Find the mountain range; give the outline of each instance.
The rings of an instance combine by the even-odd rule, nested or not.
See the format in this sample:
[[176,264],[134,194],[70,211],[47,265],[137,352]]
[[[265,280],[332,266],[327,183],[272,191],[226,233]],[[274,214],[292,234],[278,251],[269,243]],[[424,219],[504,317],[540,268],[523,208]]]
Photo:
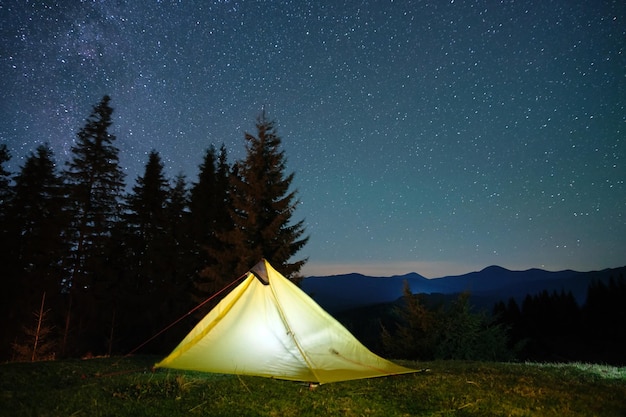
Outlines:
[[304,278],[300,287],[326,310],[332,313],[378,304],[393,302],[402,296],[404,282],[407,282],[412,293],[440,294],[449,295],[469,292],[473,301],[476,306],[490,308],[499,301],[507,301],[512,297],[520,304],[526,296],[538,294],[545,290],[549,292],[571,291],[579,305],[584,305],[589,284],[595,280],[607,282],[611,277],[616,279],[626,274],[626,266],[595,271],[583,272],[568,270],[553,272],[540,269],[531,269],[523,271],[514,271],[498,266],[490,266],[480,271],[460,275],[429,279],[415,273],[385,277],[373,277],[356,273],[328,276],[313,276]]

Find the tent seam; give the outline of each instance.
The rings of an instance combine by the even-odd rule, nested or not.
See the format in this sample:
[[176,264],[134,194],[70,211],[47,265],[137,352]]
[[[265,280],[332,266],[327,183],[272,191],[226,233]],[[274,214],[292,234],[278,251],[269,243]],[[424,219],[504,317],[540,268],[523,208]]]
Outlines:
[[308,381],[311,382],[317,382],[321,384],[323,383],[318,375],[315,370],[314,366],[305,353],[298,340],[290,324],[287,320],[285,315],[280,301],[275,291],[271,281],[268,273],[268,278],[269,284],[277,306],[280,317],[288,331],[288,333],[295,344],[303,359],[311,372],[318,381]]

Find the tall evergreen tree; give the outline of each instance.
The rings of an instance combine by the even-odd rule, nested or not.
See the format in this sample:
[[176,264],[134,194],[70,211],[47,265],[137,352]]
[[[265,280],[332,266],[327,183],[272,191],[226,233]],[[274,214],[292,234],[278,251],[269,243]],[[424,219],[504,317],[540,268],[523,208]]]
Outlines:
[[269,120],[264,111],[258,118],[256,124],[257,135],[245,133],[246,147],[246,158],[236,163],[230,176],[231,191],[230,200],[230,215],[234,228],[218,235],[221,244],[211,255],[216,264],[210,265],[202,274],[210,280],[216,281],[233,278],[247,270],[262,258],[266,259],[288,278],[297,279],[298,273],[307,260],[290,260],[306,243],[308,238],[303,236],[305,230],[304,221],[292,222],[292,217],[299,203],[295,190],[291,190],[294,174],[286,174],[286,159],[274,122]]
[[194,250],[194,243],[192,238],[190,229],[189,192],[184,175],[180,174],[174,178],[173,183],[169,189],[169,196],[166,208],[167,228],[167,235],[171,240],[170,245],[172,249],[172,254],[175,254],[175,264],[173,268],[176,283],[181,285],[188,293],[193,276],[196,271],[196,267],[192,261],[192,253]]
[[230,168],[227,162],[226,148],[222,145],[219,156],[213,145],[208,149],[200,166],[198,182],[193,184],[190,193],[190,231],[193,238],[195,250],[193,263],[195,268],[194,281],[197,292],[196,301],[201,301],[208,295],[220,289],[224,281],[212,279],[202,272],[204,268],[218,264],[217,258],[211,257],[211,253],[220,253],[222,244],[218,236],[232,230],[233,224],[229,214],[230,196],[230,186],[229,182]]
[[172,227],[175,235],[177,235],[179,230],[187,234],[187,229],[181,230],[180,227],[184,224],[189,213],[189,193],[185,176],[182,174],[178,174],[174,179],[170,187],[169,200],[167,207],[168,217],[171,221],[170,227]]
[[38,147],[27,159],[19,174],[15,178],[14,195],[11,218],[18,234],[14,243],[18,252],[15,256],[21,264],[21,273],[30,280],[29,286],[34,293],[36,304],[40,302],[42,292],[48,292],[48,304],[52,295],[60,292],[61,283],[65,276],[60,260],[67,250],[64,233],[67,226],[67,217],[63,210],[64,195],[62,181],[57,171],[53,153],[47,144]]
[[222,146],[218,155],[214,146],[212,144],[206,152],[199,170],[198,182],[193,184],[190,193],[190,207],[193,233],[195,238],[200,245],[211,246],[216,243],[216,236],[219,231],[230,228],[228,224],[230,220],[228,211],[229,175],[230,168],[227,163],[226,148]]
[[200,166],[198,182],[193,184],[190,194],[190,203],[192,230],[198,246],[214,246],[217,242],[217,233],[230,228],[230,219],[228,211],[229,179],[228,180],[230,168],[226,161],[226,151],[224,145],[220,150],[219,157],[213,145],[206,151],[203,162]]
[[69,235],[72,246],[71,255],[68,261],[69,276],[66,285],[70,296],[69,300],[66,333],[70,330],[69,320],[74,316],[77,321],[75,328],[78,333],[87,332],[80,339],[86,344],[78,349],[93,349],[101,338],[98,310],[101,292],[110,278],[106,276],[107,262],[109,258],[110,238],[115,222],[119,220],[122,194],[124,186],[124,175],[119,163],[119,150],[114,144],[116,138],[110,131],[113,110],[110,105],[110,96],[104,96],[100,102],[94,107],[83,128],[78,132],[76,144],[71,148],[72,158],[68,163],[65,173],[72,219],[69,231]]
[[[162,318],[161,326],[171,323],[181,317],[195,305],[193,298],[190,296],[197,267],[194,263],[195,246],[190,231],[189,193],[185,178],[181,173],[175,177],[169,191],[169,196],[166,208],[166,225],[168,241],[168,265],[169,274],[164,277],[163,284],[160,288],[162,293],[158,296],[160,317]],[[170,349],[177,344],[189,329],[182,324],[167,332],[160,340],[162,345]],[[189,322],[190,326],[195,323]]]
[[196,267],[192,261],[192,253],[194,250],[194,244],[190,230],[189,194],[185,177],[180,173],[174,180],[169,189],[169,196],[166,208],[167,228],[167,235],[171,240],[172,253],[177,255],[175,257],[174,273],[177,282],[188,292],[189,286],[192,282],[193,275],[196,271]]
[[[12,220],[14,251],[14,262],[17,262],[19,275],[14,278],[19,282],[20,291],[15,298],[20,300],[19,306],[24,319],[30,320],[30,314],[39,304],[43,294],[47,293],[47,303],[50,308],[56,308],[61,291],[61,286],[66,274],[61,261],[68,248],[65,238],[65,231],[67,227],[67,217],[63,209],[64,198],[62,182],[55,163],[53,153],[48,145],[41,145],[27,159],[19,174],[15,178],[14,195],[10,216]],[[59,313],[57,309],[53,313]]]
[[388,329],[383,326],[382,333],[382,342],[384,347],[387,352],[395,357],[426,360],[433,359],[435,348],[435,338],[434,329],[437,323],[437,316],[438,312],[429,310],[425,305],[420,294],[415,295],[411,292],[408,281],[403,281],[403,298],[404,304],[403,308],[396,308],[394,312],[397,316],[396,329]]
[[164,167],[159,154],[153,150],[149,155],[143,176],[138,177],[131,193],[127,198],[127,210],[124,216],[127,233],[125,239],[130,262],[125,273],[126,279],[123,285],[125,289],[125,308],[122,312],[125,325],[131,329],[143,329],[139,332],[135,331],[134,337],[144,340],[154,332],[159,324],[157,317],[159,298],[165,295],[161,290],[173,265],[171,249],[167,215],[167,209],[169,193],[169,184],[163,172]]
[[489,360],[513,360],[514,354],[509,349],[507,330],[505,326],[496,322],[483,311],[475,312],[469,302],[470,293],[460,293],[457,299],[444,308],[436,326],[435,359]]
[[136,184],[127,199],[128,211],[125,216],[126,223],[131,230],[131,236],[140,240],[139,246],[136,247],[136,256],[144,260],[137,263],[146,268],[146,262],[152,263],[155,259],[145,259],[152,249],[150,246],[160,241],[165,230],[166,208],[168,193],[168,182],[163,173],[164,166],[159,155],[156,151],[151,151],[145,170],[144,176],[137,178]]

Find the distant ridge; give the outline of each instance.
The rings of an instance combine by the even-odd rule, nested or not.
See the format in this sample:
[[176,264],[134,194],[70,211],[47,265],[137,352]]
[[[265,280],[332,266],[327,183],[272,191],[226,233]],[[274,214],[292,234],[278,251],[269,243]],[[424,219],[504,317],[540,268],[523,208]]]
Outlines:
[[553,272],[535,268],[522,271],[512,271],[494,264],[480,271],[460,275],[429,279],[416,273],[387,277],[372,277],[356,273],[328,276],[314,276],[306,278],[302,281],[302,289],[311,296],[324,308],[330,312],[337,312],[376,304],[393,302],[402,296],[403,282],[407,281],[413,293],[429,293],[453,294],[469,291],[473,297],[480,298],[482,304],[487,305],[492,302],[514,298],[519,302],[528,294],[535,295],[545,290],[549,292],[571,291],[580,306],[585,302],[587,289],[592,280],[608,281],[612,277],[616,278],[626,275],[626,266],[595,271],[583,272],[568,270]]

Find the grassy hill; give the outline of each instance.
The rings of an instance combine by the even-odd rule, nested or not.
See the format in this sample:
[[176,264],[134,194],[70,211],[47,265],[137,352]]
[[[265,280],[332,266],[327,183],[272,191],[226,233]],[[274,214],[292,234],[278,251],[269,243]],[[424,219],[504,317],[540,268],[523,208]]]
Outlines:
[[311,389],[305,384],[255,377],[163,370],[152,372],[150,367],[158,358],[142,356],[129,358],[111,358],[30,363],[10,363],[0,365],[0,416],[180,416],[199,415],[224,416],[521,416],[626,416],[626,368],[579,364],[559,365],[517,364],[448,361],[421,363],[402,362],[407,366],[425,370],[417,374],[328,384]]

